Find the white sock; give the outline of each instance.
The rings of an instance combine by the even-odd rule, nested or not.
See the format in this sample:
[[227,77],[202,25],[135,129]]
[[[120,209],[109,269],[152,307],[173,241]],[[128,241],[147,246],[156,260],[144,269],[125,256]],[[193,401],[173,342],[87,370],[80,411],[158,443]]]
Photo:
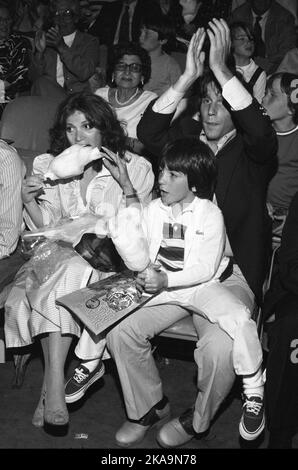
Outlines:
[[96,369],[100,362],[100,360],[98,357],[97,359],[86,361],[81,361],[81,364],[89,370],[89,372],[93,372]]
[[262,370],[260,367],[257,372],[255,374],[248,376],[243,376],[243,388],[245,395],[250,396],[255,395],[259,396],[263,398],[264,394],[264,383]]

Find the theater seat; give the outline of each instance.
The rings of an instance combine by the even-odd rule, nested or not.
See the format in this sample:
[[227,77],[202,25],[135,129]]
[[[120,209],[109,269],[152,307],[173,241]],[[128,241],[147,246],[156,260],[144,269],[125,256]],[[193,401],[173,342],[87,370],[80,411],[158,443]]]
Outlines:
[[38,96],[21,96],[8,103],[3,112],[1,121],[0,138],[13,141],[12,145],[18,149],[30,150],[36,154],[42,153],[47,151],[49,147],[49,136],[48,132],[53,123],[59,101],[54,100]]

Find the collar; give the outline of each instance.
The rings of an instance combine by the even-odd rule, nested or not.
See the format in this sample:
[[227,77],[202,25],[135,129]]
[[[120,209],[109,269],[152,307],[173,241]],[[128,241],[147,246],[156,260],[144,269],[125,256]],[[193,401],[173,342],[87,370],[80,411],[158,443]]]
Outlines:
[[251,67],[255,64],[254,63],[253,59],[250,59],[250,62],[246,65],[242,66],[236,65],[236,69],[242,71],[246,71]]
[[262,22],[266,20],[269,14],[269,13],[270,7],[265,13],[261,15],[258,15],[252,10],[251,9],[254,21],[254,23],[257,17],[261,17],[261,20]]
[[[200,200],[196,195],[194,199],[194,200],[184,208],[183,209],[179,215],[180,216],[188,212],[194,212],[197,206],[200,202]],[[172,215],[172,210],[171,206],[168,206],[162,203],[161,199],[159,199],[159,205],[161,209],[171,215]]]
[[77,31],[74,31],[73,33],[63,36],[64,41],[70,40],[68,41],[74,40],[75,36]]
[[293,129],[288,131],[282,132],[277,132],[275,133],[279,136],[286,136],[291,134],[297,131],[298,129],[298,125]]
[[[222,137],[219,140],[216,145],[217,145],[217,149],[216,154],[231,140],[235,137],[237,132],[236,129],[233,129]],[[202,130],[200,135],[200,139],[210,147],[210,145],[205,133],[203,129]]]

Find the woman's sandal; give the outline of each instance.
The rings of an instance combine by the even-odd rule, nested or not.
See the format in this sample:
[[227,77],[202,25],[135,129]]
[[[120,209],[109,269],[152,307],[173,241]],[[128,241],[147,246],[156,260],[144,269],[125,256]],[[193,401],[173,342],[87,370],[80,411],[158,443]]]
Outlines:
[[67,409],[58,409],[53,411],[49,410],[44,410],[44,430],[51,435],[60,436],[66,435],[68,431],[69,419],[69,415]]
[[44,426],[44,414],[45,402],[46,390],[43,390],[38,404],[33,416],[32,420],[32,424],[36,427],[40,428]]

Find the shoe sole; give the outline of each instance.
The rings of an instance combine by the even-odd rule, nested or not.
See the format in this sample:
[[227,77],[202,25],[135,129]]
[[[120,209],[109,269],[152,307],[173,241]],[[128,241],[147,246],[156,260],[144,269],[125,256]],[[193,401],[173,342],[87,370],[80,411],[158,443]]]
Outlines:
[[69,404],[73,403],[81,399],[85,394],[89,387],[103,376],[105,372],[105,368],[103,364],[102,366],[98,372],[92,377],[88,383],[77,392],[73,394],[69,395],[65,395],[65,401],[68,405]]
[[251,433],[247,432],[243,425],[243,421],[241,419],[239,426],[239,433],[242,438],[248,441],[252,441],[256,439],[263,431],[265,427],[265,417],[264,415],[261,424],[259,428],[255,433]]
[[123,443],[116,440],[115,441],[118,446],[123,448],[127,448],[139,443],[144,439],[148,431],[149,431],[154,428],[159,428],[169,420],[171,416],[170,413],[169,413],[151,426],[145,431],[145,433],[136,440],[130,443]]

